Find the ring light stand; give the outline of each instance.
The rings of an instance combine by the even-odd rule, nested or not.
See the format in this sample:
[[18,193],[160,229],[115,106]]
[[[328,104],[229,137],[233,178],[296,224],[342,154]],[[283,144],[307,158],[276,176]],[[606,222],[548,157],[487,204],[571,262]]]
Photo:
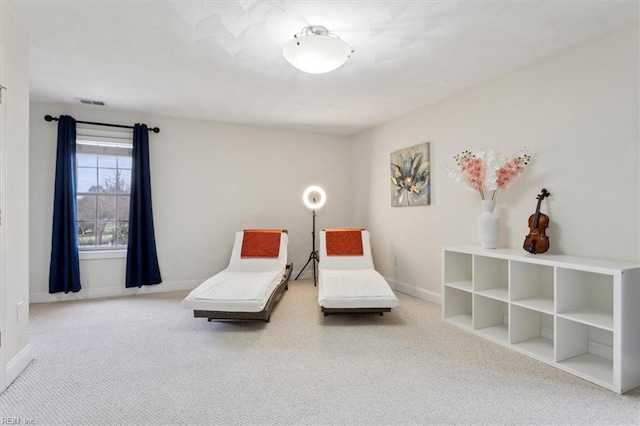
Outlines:
[[314,286],[317,286],[317,269],[316,265],[319,261],[319,254],[315,247],[315,227],[316,210],[322,207],[326,201],[326,194],[322,188],[314,185],[307,188],[303,194],[303,202],[312,212],[312,250],[310,254],[309,259],[297,275],[294,280],[297,280],[302,273],[309,264],[312,263],[313,271]]

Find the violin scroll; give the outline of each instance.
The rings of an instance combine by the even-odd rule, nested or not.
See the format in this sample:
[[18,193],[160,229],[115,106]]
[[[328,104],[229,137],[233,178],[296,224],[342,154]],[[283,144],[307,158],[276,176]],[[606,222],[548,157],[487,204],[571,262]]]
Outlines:
[[547,197],[551,195],[547,190],[543,188],[541,191],[541,193],[535,199],[542,200]]

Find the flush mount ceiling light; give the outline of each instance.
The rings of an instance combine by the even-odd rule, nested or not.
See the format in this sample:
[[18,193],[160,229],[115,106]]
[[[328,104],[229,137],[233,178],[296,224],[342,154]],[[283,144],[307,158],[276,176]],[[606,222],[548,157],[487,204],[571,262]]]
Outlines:
[[284,57],[290,64],[302,71],[315,74],[326,73],[335,70],[346,62],[349,58],[353,50],[348,44],[322,26],[310,26],[304,28],[300,33],[294,35],[294,39],[290,41],[284,46],[283,53]]

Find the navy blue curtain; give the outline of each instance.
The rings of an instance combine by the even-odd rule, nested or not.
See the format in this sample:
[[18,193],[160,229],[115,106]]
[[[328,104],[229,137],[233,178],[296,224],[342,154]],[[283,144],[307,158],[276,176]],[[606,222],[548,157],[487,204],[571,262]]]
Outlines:
[[72,117],[63,115],[58,119],[58,129],[57,152],[55,181],[52,241],[49,280],[49,293],[65,292],[78,292],[81,288],[80,280],[78,246],[77,240],[76,203],[76,122]]
[[131,196],[130,203],[126,275],[126,287],[139,287],[146,285],[158,284],[162,282],[157,256],[153,219],[150,175],[148,130],[145,124],[135,124],[133,138]]

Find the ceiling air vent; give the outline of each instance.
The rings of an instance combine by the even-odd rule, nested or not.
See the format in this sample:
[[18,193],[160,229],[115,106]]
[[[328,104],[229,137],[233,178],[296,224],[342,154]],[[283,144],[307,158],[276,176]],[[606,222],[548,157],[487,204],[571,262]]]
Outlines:
[[80,103],[89,105],[104,106],[105,106],[105,103],[102,101],[96,101],[87,99],[77,98],[80,102]]

